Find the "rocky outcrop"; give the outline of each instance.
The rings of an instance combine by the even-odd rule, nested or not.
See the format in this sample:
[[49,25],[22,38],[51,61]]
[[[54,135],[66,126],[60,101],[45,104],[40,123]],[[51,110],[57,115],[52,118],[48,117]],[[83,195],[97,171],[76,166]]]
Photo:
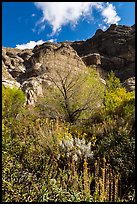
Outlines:
[[96,53],[92,53],[87,55],[86,55],[82,57],[81,57],[84,62],[87,66],[94,65],[101,65],[101,58],[100,54]]
[[118,77],[123,81],[135,75],[135,26],[131,26],[119,25],[112,24],[106,31],[102,31],[101,29],[97,30],[94,36],[91,38],[85,41],[73,42],[71,45],[77,52],[79,56],[83,58],[84,60],[86,56],[90,56],[90,60],[84,61],[88,66],[93,64],[95,60],[92,60],[92,55],[94,59],[94,53],[98,53],[99,56],[100,54],[101,62],[101,68],[107,71],[113,70]]
[[[2,48],[2,66],[6,68],[6,69],[15,80],[18,81],[18,78],[23,74],[26,72],[26,60],[24,59],[28,59],[32,54],[32,50],[30,49],[23,50],[23,51],[19,49],[13,48]],[[28,58],[24,58],[24,53],[26,53],[26,57]],[[20,83],[20,80],[19,81]]]
[[[32,50],[27,50],[23,51],[15,49],[3,48],[3,77],[2,75],[3,81],[3,85],[5,85],[5,81],[8,74],[11,78],[11,82],[13,78],[14,79],[20,88],[25,92],[27,99],[27,103],[32,105],[36,102],[38,97],[43,94],[43,90],[49,85],[49,81],[47,79],[47,75],[51,72],[53,73],[55,69],[60,71],[62,69],[70,69],[77,72],[79,70],[84,70],[85,66],[84,62],[82,60],[77,54],[75,50],[69,45],[66,43],[61,43],[55,44],[49,43],[45,43],[42,45],[37,46]],[[4,75],[5,71],[7,74]]]
[[135,77],[132,77],[127,79],[122,83],[123,87],[125,87],[127,91],[131,91],[135,90]]
[[2,84],[6,87],[7,87],[14,88],[12,87],[20,88],[20,83],[17,82],[11,75],[7,70],[5,66],[3,64],[2,69]]
[[47,79],[47,74],[50,72],[54,72],[55,69],[58,70],[71,68],[74,71],[81,70],[85,68],[85,65],[81,59],[73,48],[67,44],[63,43],[57,44],[53,44],[45,43],[45,44],[35,47],[33,51],[33,55],[31,56],[27,62],[28,64],[25,75],[22,77],[27,78],[28,78],[27,82],[26,79],[22,84],[22,88],[25,92],[27,95],[29,105],[30,104],[34,104],[36,101],[38,96],[43,94],[43,90],[49,85],[49,81]]
[[70,69],[75,72],[80,71],[85,69],[85,66],[96,68],[98,72],[103,78],[99,78],[105,86],[104,77],[108,71],[113,70],[118,77],[120,77],[121,81],[128,91],[134,90],[135,86],[135,26],[130,26],[112,25],[105,31],[100,30],[102,29],[97,30],[94,36],[86,41],[66,42],[58,43],[54,44],[49,42],[34,47],[34,49],[28,49],[22,50],[14,48],[2,48],[2,82],[4,86],[16,87],[20,88],[25,92],[27,99],[27,103],[32,105],[36,102],[38,97],[43,94],[43,90],[44,90],[50,85],[47,79],[47,75],[55,70],[63,71],[63,69]]
[[73,70],[82,69],[86,66],[84,64],[83,62],[74,49],[69,45],[65,43],[61,43],[55,44],[45,43],[45,44],[38,46],[35,47],[33,51],[34,54],[30,57],[28,61],[27,60],[28,66],[26,71],[26,75],[31,76],[38,76],[57,67],[58,67],[59,70],[62,67],[66,68],[69,67],[73,67]]

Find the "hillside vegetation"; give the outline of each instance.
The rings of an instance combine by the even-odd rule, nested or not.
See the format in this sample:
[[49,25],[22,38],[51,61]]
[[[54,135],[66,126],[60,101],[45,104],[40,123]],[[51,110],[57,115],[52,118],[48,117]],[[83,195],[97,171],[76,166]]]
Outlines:
[[68,202],[66,201],[75,202],[83,201],[96,202],[109,202],[113,201],[118,202],[122,201],[127,202],[131,202],[135,201],[135,91],[128,92],[121,86],[120,81],[112,72],[109,73],[106,81],[106,88],[101,84],[95,71],[90,71],[87,69],[84,75],[77,74],[75,77],[71,72],[65,73],[55,72],[55,78],[50,75],[49,79],[51,86],[45,90],[44,97],[40,97],[35,107],[26,105],[24,93],[20,89],[2,87],[2,198],[3,202]]

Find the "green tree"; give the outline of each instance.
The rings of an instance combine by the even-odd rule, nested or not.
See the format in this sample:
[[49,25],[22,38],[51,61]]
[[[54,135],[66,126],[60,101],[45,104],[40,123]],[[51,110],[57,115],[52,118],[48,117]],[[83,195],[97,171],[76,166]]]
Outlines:
[[89,68],[85,68],[85,70],[75,71],[71,69],[63,69],[59,71],[58,69],[54,69],[54,72],[48,74],[47,80],[50,82],[50,86],[46,89],[44,94],[44,98],[39,100],[38,105],[41,111],[48,117],[53,117],[53,118],[57,117],[69,122],[73,122],[81,118],[83,119],[88,118],[95,109],[102,104],[102,100],[104,91],[104,87],[99,79],[99,77],[95,71]]

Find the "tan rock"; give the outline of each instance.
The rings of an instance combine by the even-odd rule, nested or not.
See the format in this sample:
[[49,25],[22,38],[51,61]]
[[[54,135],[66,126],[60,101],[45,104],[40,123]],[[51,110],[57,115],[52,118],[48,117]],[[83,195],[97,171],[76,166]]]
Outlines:
[[93,54],[89,54],[87,55],[82,57],[82,59],[87,66],[94,65],[100,65],[101,63],[101,59],[100,54],[96,53],[91,53]]

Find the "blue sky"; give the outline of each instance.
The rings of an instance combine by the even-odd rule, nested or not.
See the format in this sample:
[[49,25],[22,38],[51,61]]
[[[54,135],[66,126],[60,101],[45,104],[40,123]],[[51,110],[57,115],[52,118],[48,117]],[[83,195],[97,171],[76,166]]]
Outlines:
[[96,30],[100,28],[105,30],[113,23],[132,26],[135,22],[135,2],[2,2],[2,45],[5,47],[16,47],[21,49],[26,48],[31,48],[38,44],[43,43],[47,41],[55,42],[83,40],[90,38],[95,34]]

